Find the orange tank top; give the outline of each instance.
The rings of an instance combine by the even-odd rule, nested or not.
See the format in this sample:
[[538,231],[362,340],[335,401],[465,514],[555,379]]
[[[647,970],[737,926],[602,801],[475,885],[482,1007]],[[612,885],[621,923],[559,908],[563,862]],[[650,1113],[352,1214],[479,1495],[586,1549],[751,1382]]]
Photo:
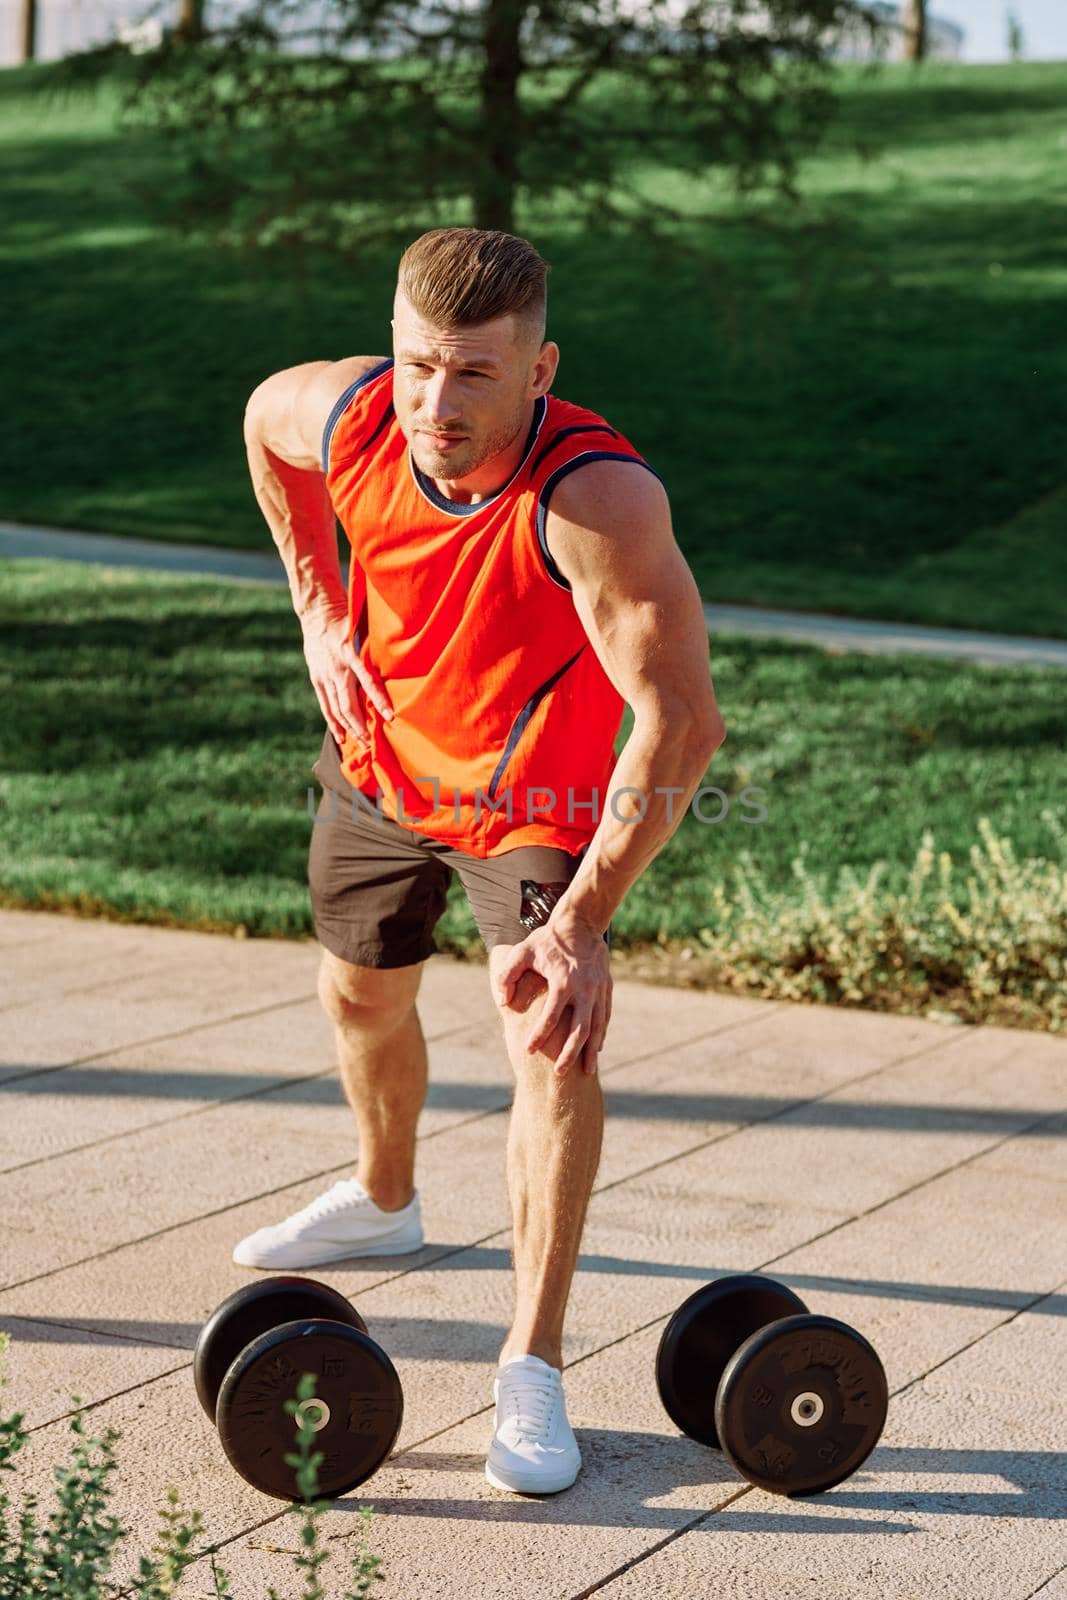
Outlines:
[[612,459],[643,461],[629,441],[595,413],[547,394],[537,399],[522,461],[507,484],[486,500],[470,505],[449,501],[415,465],[394,408],[392,358],[371,369],[339,397],[324,430],[322,460],[329,495],[351,546],[348,623],[357,650],[380,673],[396,716],[389,723],[365,700],[368,741],[363,748],[347,737],[339,755],[344,777],[374,807],[408,828],[481,858],[526,845],[549,845],[576,854],[588,845],[606,808],[624,702],[596,656],[575,609],[568,582],[552,561],[544,533],[550,496],[561,479],[588,461]]

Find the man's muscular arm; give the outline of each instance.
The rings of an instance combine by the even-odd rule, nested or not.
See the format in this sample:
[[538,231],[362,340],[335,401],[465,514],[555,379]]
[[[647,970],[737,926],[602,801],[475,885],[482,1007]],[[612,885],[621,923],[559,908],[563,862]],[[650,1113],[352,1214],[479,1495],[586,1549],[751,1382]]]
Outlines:
[[627,892],[676,830],[726,733],[710,674],[707,626],[695,580],[674,538],[666,492],[658,479],[640,464],[604,461],[577,469],[562,481],[551,501],[545,531],[555,563],[571,584],[576,610],[601,664],[634,715],[634,728],[613,772],[603,814],[581,867],[551,915],[558,923],[585,922],[602,934]]
[[[358,655],[350,640],[348,602],[338,562],[335,513],[327,490],[321,455],[324,431],[334,405],[349,386],[384,358],[355,357],[336,362],[312,362],[276,373],[259,385],[248,401],[243,425],[252,486],[286,569],[293,605],[301,626],[310,679],[329,729],[338,745],[366,734],[358,684],[388,720],[393,714],[379,677]],[[351,579],[356,584],[363,574],[354,564]]]
[[[710,674],[706,623],[694,579],[674,539],[666,494],[659,481],[641,464],[605,461],[585,464],[561,480],[550,505],[545,532],[556,565],[571,584],[576,609],[599,660],[634,714],[634,729],[614,769],[603,814],[582,864],[548,919],[504,959],[497,974],[499,1003],[508,1004],[520,975],[531,968],[549,983],[542,1013],[526,1044],[530,1052],[540,1050],[567,1016],[571,1027],[554,1069],[561,1074],[580,1061],[583,1071],[593,1073],[611,1015],[611,975],[603,933],[625,894],[674,832],[725,734]],[[638,795],[617,793],[630,786]]]
[[335,514],[327,491],[321,460],[322,436],[334,404],[349,385],[384,358],[354,357],[343,360],[309,362],[271,375],[256,388],[248,400],[244,418],[244,434],[252,486],[286,570],[295,611],[302,624],[348,609],[337,557]]

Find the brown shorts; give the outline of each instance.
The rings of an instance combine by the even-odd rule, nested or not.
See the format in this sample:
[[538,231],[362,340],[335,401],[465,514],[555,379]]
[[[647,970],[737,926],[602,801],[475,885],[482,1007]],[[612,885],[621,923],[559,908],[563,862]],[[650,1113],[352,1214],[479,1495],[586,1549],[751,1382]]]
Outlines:
[[[373,809],[373,801],[353,804],[354,791],[343,775],[337,743],[326,728],[322,751],[311,769],[324,790],[313,822],[308,865],[309,890],[316,937],[327,950],[348,963],[391,969],[423,961],[438,950],[432,931],[444,910],[453,869],[459,874],[486,949],[522,941],[533,928],[548,920],[553,894],[560,895],[574,876],[586,851],[573,855],[556,847],[522,846],[494,857],[480,858],[418,833]],[[604,936],[610,948],[610,927]],[[548,888],[547,899],[537,892]]]

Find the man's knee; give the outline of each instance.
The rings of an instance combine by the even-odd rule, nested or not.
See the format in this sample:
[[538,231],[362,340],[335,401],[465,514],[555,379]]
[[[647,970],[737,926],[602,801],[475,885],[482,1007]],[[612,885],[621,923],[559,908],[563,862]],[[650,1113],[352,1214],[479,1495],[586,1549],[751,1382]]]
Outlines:
[[318,995],[327,1014],[338,1024],[359,1025],[375,1031],[388,1031],[397,1026],[414,1008],[424,963],[391,969],[376,968],[347,963],[324,949],[318,975]]
[[534,1005],[547,992],[548,986],[547,980],[539,973],[527,970],[519,978],[512,988],[511,995],[507,1005],[498,1007],[505,1013],[509,1012],[525,1016],[530,1014],[532,1009],[536,1009],[536,1013],[539,1017],[544,1007]]
[[[502,1003],[499,998],[497,988],[498,974],[513,946],[509,945],[496,945],[489,951],[489,965],[492,994],[498,1010],[505,1021],[517,1015],[529,1016],[534,1003],[548,990],[548,982],[540,973],[527,969],[512,986],[508,1002]],[[538,1016],[542,1008],[536,1006]],[[531,1018],[530,1027],[534,1026]]]
[[502,1004],[497,997],[495,983],[497,969],[502,963],[507,948],[498,946],[491,952],[490,961],[494,998],[501,1016],[512,1066],[517,1071],[530,1066],[544,1067],[544,1056],[554,1063],[562,1051],[569,1031],[571,1012],[569,1007],[546,1041],[533,1054],[527,1050],[528,1040],[543,1016],[548,983],[541,974],[530,970],[523,972],[513,986],[509,1000]]

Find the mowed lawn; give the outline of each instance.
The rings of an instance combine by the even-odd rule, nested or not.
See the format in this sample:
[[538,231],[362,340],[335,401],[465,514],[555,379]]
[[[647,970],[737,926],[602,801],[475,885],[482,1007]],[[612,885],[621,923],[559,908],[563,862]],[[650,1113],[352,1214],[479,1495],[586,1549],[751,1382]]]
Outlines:
[[[311,933],[305,866],[312,824],[307,802],[321,793],[310,771],[324,733],[286,591],[276,588],[53,562],[0,562],[0,691],[5,709],[0,755],[0,903],[54,906],[145,920],[286,936]],[[725,798],[706,797],[704,824],[690,815],[627,897],[612,924],[619,948],[715,932],[714,886],[734,892],[733,863],[747,851],[773,893],[797,891],[793,863],[802,856],[811,875],[831,888],[844,867],[862,873],[879,859],[887,863],[887,888],[904,884],[926,827],[964,869],[982,816],[1012,842],[1018,857],[1058,857],[1043,809],[1062,815],[1062,676],[1039,668],[994,669],[906,657],[837,656],[789,643],[730,637],[715,641],[711,667],[729,730],[707,776]],[[437,940],[443,948],[464,949],[476,932],[457,879]]]
[[[758,226],[684,226],[679,235],[716,252],[715,268],[545,221],[533,236],[552,265],[549,331],[563,351],[555,392],[600,410],[633,440],[668,483],[678,536],[707,598],[1067,637],[1067,229],[1067,64],[933,65],[836,72],[840,113],[821,150],[801,167],[807,220],[820,224],[800,261]],[[312,260],[302,298],[293,294],[277,265],[247,261],[197,237],[166,232],[149,219],[135,190],[170,182],[168,160],[145,134],[117,130],[115,89],[57,100],[29,93],[48,73],[24,68],[0,74],[0,299],[0,354],[13,396],[0,445],[0,518],[252,548],[269,548],[268,533],[248,486],[240,422],[246,396],[267,373],[305,360],[387,352],[396,249],[368,248],[355,260]],[[990,716],[968,717],[960,684],[993,694],[981,673],[908,668],[908,681],[960,699],[958,756],[989,736]],[[776,709],[823,770],[835,747],[799,684]],[[733,224],[738,208],[723,180],[680,194],[669,175],[646,171],[639,176],[661,196],[716,205]],[[846,736],[856,683],[880,684],[900,669],[851,665],[842,671],[841,733]],[[1008,687],[992,723],[1009,751],[1018,714]],[[853,817],[840,848],[868,853],[879,842]],[[757,653],[767,671],[780,658],[784,688],[798,654]],[[1015,759],[971,788],[1014,781]],[[911,761],[932,753],[901,742]],[[903,713],[889,696],[888,727]],[[274,814],[260,795],[257,823]]]

